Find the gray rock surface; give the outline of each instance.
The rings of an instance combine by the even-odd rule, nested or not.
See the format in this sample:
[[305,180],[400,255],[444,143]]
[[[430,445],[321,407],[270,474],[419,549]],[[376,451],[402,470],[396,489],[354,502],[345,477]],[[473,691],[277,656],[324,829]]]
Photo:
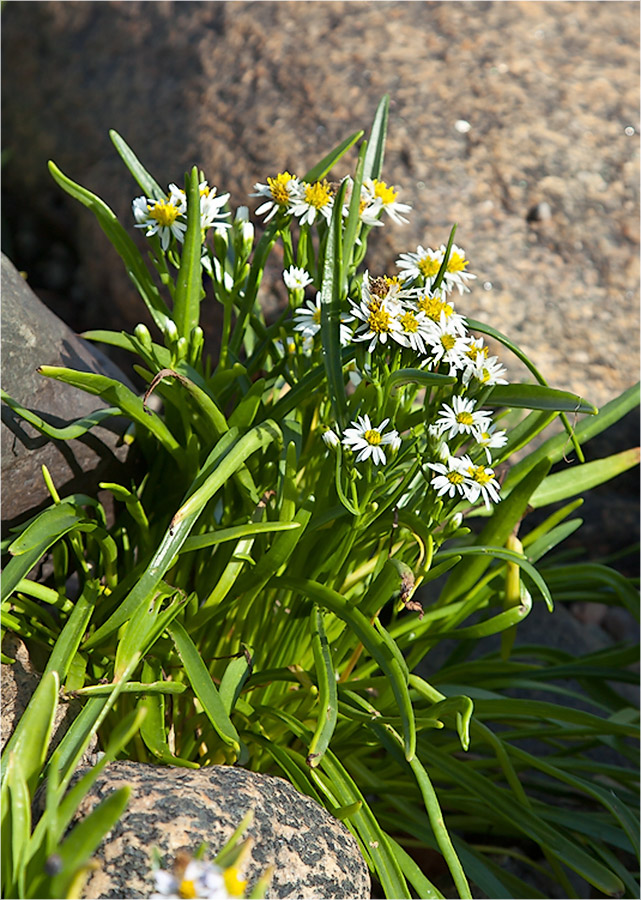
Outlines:
[[[180,179],[188,165],[199,163],[212,183],[231,192],[233,205],[245,203],[254,183],[285,168],[301,173],[355,129],[368,127],[381,94],[390,93],[391,111],[384,175],[415,208],[409,226],[380,228],[371,243],[370,268],[389,270],[400,252],[444,242],[452,223],[478,277],[474,291],[459,302],[459,311],[497,326],[532,356],[551,384],[579,392],[600,406],[638,378],[639,178],[639,21],[637,4],[622,2],[424,2],[10,3],[3,12],[2,53],[4,144],[11,154],[3,181],[8,232],[20,261],[74,327],[129,327],[142,318],[141,307],[116,255],[88,212],[54,186],[45,167],[50,157],[73,178],[100,194],[131,227],[130,203],[137,189],[108,140],[108,128],[119,130],[161,184]],[[216,345],[220,312],[211,300],[204,305],[210,347]],[[280,279],[276,266],[264,282],[266,302]],[[506,353],[502,354],[514,379],[527,375]]]
[[[41,302],[10,261],[2,254],[1,269],[2,311],[2,386],[8,395],[52,425],[59,426],[108,405],[99,398],[37,373],[38,365],[60,365],[87,372],[96,372],[128,382],[110,359],[98,348],[81,339]],[[127,446],[117,446],[127,421],[121,417],[110,418],[84,436],[70,441],[51,440],[41,434],[7,406],[3,405],[0,431],[2,464],[2,527],[7,527],[38,507],[52,502],[42,476],[42,466],[46,465],[60,494],[86,489],[111,475],[117,481],[127,454]]]
[[152,847],[159,849],[166,868],[170,868],[176,853],[182,851],[193,854],[204,840],[209,844],[208,858],[212,858],[231,835],[249,808],[254,811],[254,820],[247,833],[254,841],[246,869],[240,873],[249,880],[249,889],[271,864],[276,866],[267,898],[364,898],[370,896],[369,873],[354,838],[346,828],[310,798],[299,793],[285,780],[234,767],[218,766],[196,770],[155,766],[123,761],[108,765],[81,806],[78,815],[87,814],[108,792],[128,784],[133,789],[127,810],[103,842],[96,857],[101,867],[90,877],[85,893],[89,897],[113,898],[150,896],[154,885],[150,862]]

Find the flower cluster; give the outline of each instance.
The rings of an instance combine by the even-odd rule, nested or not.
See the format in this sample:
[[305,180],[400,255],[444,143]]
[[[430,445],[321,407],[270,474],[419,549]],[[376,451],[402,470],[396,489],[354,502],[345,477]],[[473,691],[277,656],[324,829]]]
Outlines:
[[154,875],[157,893],[151,895],[151,900],[180,900],[184,898],[202,898],[202,900],[229,900],[233,898],[242,897],[245,891],[246,882],[238,878],[237,868],[233,866],[223,870],[215,864],[197,859],[184,859],[178,855],[172,872],[161,868],[155,870]]
[[[312,225],[318,216],[328,222],[331,217],[338,185],[324,179],[309,183],[286,171],[273,178],[268,176],[266,183],[254,184],[255,192],[249,196],[265,198],[263,203],[256,210],[256,215],[263,216],[266,223],[279,213],[295,216],[301,224]],[[382,226],[380,219],[383,211],[397,224],[407,223],[404,214],[411,210],[411,206],[398,201],[398,190],[377,179],[366,179],[361,188],[359,207],[359,219],[365,226]],[[342,212],[343,217],[348,215],[354,183],[350,176],[346,176],[347,187]]]
[[[450,266],[451,255],[447,260],[441,284],[436,288],[433,284],[447,252],[444,246],[436,253],[418,248],[417,254],[403,254],[398,262],[400,273],[397,277],[363,275],[360,298],[350,301],[348,314],[342,316],[340,330],[341,345],[364,344],[373,361],[379,357],[388,368],[400,352],[404,365],[456,378],[449,402],[442,402],[427,429],[428,466],[435,473],[429,482],[437,496],[461,499],[474,503],[481,498],[487,507],[500,500],[498,481],[492,467],[492,451],[503,447],[507,441],[506,431],[497,431],[489,412],[476,408],[475,394],[483,387],[506,383],[505,370],[496,356],[491,356],[482,338],[469,334],[465,317],[456,311],[450,294],[453,284],[467,291],[466,281],[475,277],[464,269],[467,264],[464,251],[453,244],[454,264]],[[391,419],[385,418],[377,428],[366,413],[350,423],[341,436],[329,428],[321,435],[329,448],[340,445],[353,453],[356,465],[370,459],[375,466],[387,465],[386,449],[395,453],[400,449],[402,438],[395,429],[385,430]],[[321,329],[321,299],[319,293],[315,302],[309,300],[295,311],[294,327],[309,343]],[[427,253],[434,259],[434,270],[410,271],[408,259],[427,258]],[[457,457],[455,451],[466,451]]]
[[[136,228],[144,229],[147,237],[158,235],[164,252],[168,249],[172,237],[182,243],[187,227],[187,198],[184,190],[172,183],[165,198],[157,199],[141,196],[134,199],[132,205]],[[225,220],[231,213],[222,211],[229,198],[229,192],[218,196],[216,187],[209,187],[207,180],[199,184],[200,198],[200,224],[203,231],[213,227],[225,229],[231,227]]]

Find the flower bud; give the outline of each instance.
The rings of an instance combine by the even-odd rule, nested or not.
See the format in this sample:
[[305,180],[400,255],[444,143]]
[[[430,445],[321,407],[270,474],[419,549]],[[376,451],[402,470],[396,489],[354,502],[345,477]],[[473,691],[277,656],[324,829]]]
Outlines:
[[179,362],[186,358],[189,347],[188,342],[185,337],[180,337],[177,342],[175,354],[176,362]]
[[190,337],[189,363],[194,367],[198,364],[202,353],[204,342],[204,334],[202,328],[199,326],[195,326],[192,330]]
[[146,325],[139,323],[134,330],[134,335],[140,342],[145,350],[150,351],[152,350],[152,339],[149,331]]
[[176,326],[172,319],[168,319],[165,324],[165,328],[164,332],[165,336],[167,342],[171,344],[175,342],[178,338],[178,331]]

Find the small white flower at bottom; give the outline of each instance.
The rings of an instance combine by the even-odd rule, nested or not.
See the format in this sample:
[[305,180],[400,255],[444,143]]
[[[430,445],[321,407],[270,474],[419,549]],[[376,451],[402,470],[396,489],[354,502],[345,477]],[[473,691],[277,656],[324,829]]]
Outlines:
[[151,900],[179,900],[186,897],[197,898],[204,900],[229,900],[229,896],[222,871],[212,863],[204,863],[198,860],[190,860],[180,877],[160,868],[154,872],[156,887],[159,893],[151,895]]
[[368,415],[366,414],[351,423],[352,427],[345,430],[342,442],[343,446],[357,453],[356,462],[361,462],[371,457],[375,465],[386,464],[387,460],[382,446],[389,445],[391,450],[396,450],[400,445],[400,438],[397,431],[393,430],[385,434],[383,430],[389,421],[388,417],[377,427],[373,427]]

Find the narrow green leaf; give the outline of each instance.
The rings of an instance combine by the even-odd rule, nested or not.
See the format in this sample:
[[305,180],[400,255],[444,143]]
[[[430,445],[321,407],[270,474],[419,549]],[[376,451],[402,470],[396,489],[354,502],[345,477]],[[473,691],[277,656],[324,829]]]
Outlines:
[[9,546],[9,553],[14,557],[23,555],[40,547],[47,542],[51,544],[54,540],[66,533],[73,527],[86,520],[85,515],[70,503],[63,502],[43,511],[32,522]]
[[298,592],[334,613],[347,624],[390,680],[390,685],[397,701],[403,725],[405,754],[408,759],[414,755],[416,743],[416,730],[413,710],[409,695],[406,676],[396,657],[398,650],[387,633],[382,627],[377,631],[363,614],[336,591],[309,579],[281,576],[274,579],[274,583]]
[[[530,497],[550,469],[550,461],[544,458],[513,490],[510,495],[502,500],[494,509],[492,515],[475,542],[477,546],[500,547],[504,545],[515,526],[525,513]],[[450,602],[475,586],[490,564],[490,557],[476,556],[459,564],[449,578],[439,600],[440,605]],[[461,548],[456,548],[456,553],[461,553]]]
[[256,534],[295,530],[301,527],[301,522],[292,520],[287,522],[259,522],[240,525],[192,536],[186,539],[180,552],[188,552],[219,544],[226,541],[242,539]]
[[310,183],[320,180],[327,175],[332,168],[351,147],[363,136],[364,132],[361,130],[356,132],[346,139],[307,172],[303,177],[303,181]]
[[[582,444],[607,429],[639,404],[639,385],[638,383],[604,406],[596,416],[586,418],[579,422],[574,430],[577,439]],[[546,457],[555,463],[564,458],[568,450],[568,439],[566,434],[557,434],[547,440],[510,469],[503,484],[503,490],[507,491],[542,459]]]
[[526,807],[509,792],[444,751],[422,742],[422,758],[432,767],[440,769],[460,787],[479,797],[495,813],[528,838],[535,841],[563,863],[606,894],[613,894],[621,890],[621,882],[608,869],[598,862],[575,842],[545,822],[535,813]]
[[453,550],[440,550],[439,558],[451,556],[491,557],[504,560],[508,562],[515,563],[528,574],[540,591],[551,612],[553,608],[553,601],[551,593],[542,576],[526,557],[521,554],[503,547],[499,547],[479,545],[475,545],[471,547],[458,547]]
[[545,478],[531,496],[530,505],[534,508],[539,508],[568,498],[587,491],[610,480],[620,474],[639,464],[640,451],[637,447],[600,459],[572,466],[565,471],[552,473]]
[[540,385],[515,383],[504,385],[496,384],[487,398],[483,401],[483,406],[495,407],[522,408],[549,411],[597,414],[597,409],[587,401],[574,394]]
[[158,200],[166,199],[166,193],[146,170],[142,165],[134,153],[122,137],[113,129],[109,129],[109,135],[118,153],[147,198]]
[[192,330],[198,325],[201,298],[203,294],[201,255],[202,236],[200,221],[200,198],[198,169],[194,166],[190,174],[185,180],[185,190],[187,197],[187,228],[182,247],[180,267],[177,278],[173,314],[179,337],[183,337],[189,342]]
[[219,692],[221,701],[228,715],[230,715],[240,694],[241,690],[247,679],[251,674],[251,660],[244,652],[238,657],[230,661],[226,668],[220,683]]
[[78,872],[86,863],[98,847],[104,837],[114,826],[126,808],[131,791],[131,787],[127,786],[112,792],[85,818],[73,829],[56,851],[62,869],[52,880],[51,893],[53,897],[68,897],[68,891]]
[[26,708],[2,753],[3,779],[6,773],[6,762],[13,752],[15,763],[20,769],[22,776],[32,794],[45,761],[57,706],[60,683],[57,672],[51,671],[41,679]]
[[118,408],[137,424],[150,431],[177,461],[182,462],[184,450],[158,415],[145,409],[141,399],[122,383],[101,374],[80,372],[62,367],[39,366],[38,373],[76,387],[88,393],[101,396],[106,402]]
[[[140,730],[140,736],[149,750],[158,761],[164,764],[196,769],[199,768],[198,764],[189,760],[176,757],[169,747],[167,735],[167,726],[165,720],[165,703],[163,694],[149,691],[140,699],[139,708],[144,710],[145,714],[142,719]],[[151,660],[143,664],[143,679],[154,679],[159,677],[161,673],[161,665],[159,660]],[[172,682],[155,682],[159,684],[175,684]],[[148,685],[139,687],[153,687],[153,682]],[[181,689],[185,689],[186,685],[180,684]],[[130,682],[127,688],[132,687]]]
[[396,858],[400,868],[418,895],[423,900],[444,900],[444,895],[430,882],[414,859],[403,849],[401,845],[390,836],[387,837],[392,851]]
[[156,325],[163,332],[170,318],[169,311],[153,281],[140,253],[132,240],[124,229],[111,209],[99,198],[64,175],[51,160],[48,164],[49,170],[55,181],[69,194],[93,212],[99,224],[123,260],[127,272],[148,308]]
[[363,168],[363,180],[372,179],[380,179],[382,172],[388,120],[390,97],[386,94],[380,100],[375,114],[369,139],[367,143],[368,147]]
[[86,416],[70,421],[66,426],[56,427],[48,423],[35,413],[24,407],[0,389],[0,399],[23,419],[37,429],[40,433],[54,440],[71,440],[82,436],[104,420],[122,414],[118,408],[112,407],[99,409]]
[[312,768],[318,766],[329,745],[336,726],[338,709],[338,700],[336,680],[331,658],[331,652],[324,627],[322,613],[315,605],[311,614],[312,646],[319,693],[319,711],[317,725],[308,749],[307,762]]
[[368,142],[364,141],[361,145],[353,183],[348,213],[343,240],[343,249],[341,294],[346,295],[348,275],[353,263],[353,252],[360,220],[361,188],[362,190],[364,160]]
[[28,846],[31,829],[31,798],[22,762],[14,757],[7,773],[7,780],[10,801],[9,806],[9,827],[11,842],[12,880],[19,886],[23,887],[25,874],[24,868],[25,860],[25,852]]
[[213,727],[223,742],[233,748],[237,755],[240,755],[240,738],[226,711],[219,694],[203,661],[195,645],[181,624],[175,621],[168,626],[168,630],[179,654],[192,687]]
[[[327,805],[336,806],[345,806],[355,803],[360,804],[357,811],[345,822],[360,841],[363,854],[375,870],[387,897],[402,900],[410,897],[404,875],[390,846],[388,835],[383,831],[358,787],[338,758],[328,749],[318,769],[309,769],[310,776],[325,797]],[[256,708],[257,715],[265,715],[285,723],[296,736],[308,747],[311,736],[311,732],[284,710],[261,706]],[[294,751],[289,751],[290,755],[294,756]]]
[[340,338],[341,263],[342,259],[341,237],[342,229],[342,211],[346,182],[343,182],[334,201],[332,216],[329,229],[321,289],[321,324],[322,354],[334,416],[341,430],[345,427],[347,403],[346,399]]

